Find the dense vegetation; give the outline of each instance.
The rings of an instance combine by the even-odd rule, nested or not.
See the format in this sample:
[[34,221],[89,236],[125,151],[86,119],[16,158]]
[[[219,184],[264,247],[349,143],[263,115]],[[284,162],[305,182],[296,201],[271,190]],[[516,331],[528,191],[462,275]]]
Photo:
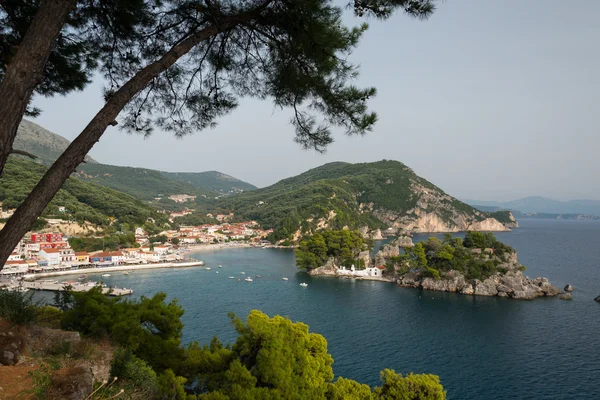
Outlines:
[[510,223],[514,222],[512,213],[508,210],[497,210],[499,211],[492,212],[488,215],[493,218],[504,224]]
[[149,169],[117,166],[101,164],[83,164],[78,167],[75,176],[81,179],[89,181],[117,190],[124,192],[143,200],[152,200],[158,197],[162,197],[166,198],[170,195],[177,194],[183,194],[214,197],[214,193],[186,183],[170,179],[161,172]]
[[216,171],[207,171],[198,173],[160,172],[165,176],[170,179],[188,184],[201,189],[226,194],[244,191],[256,190],[256,186],[233,177]]
[[[117,394],[120,387],[125,387],[132,398],[191,400],[270,400],[306,399],[317,400],[444,400],[446,395],[437,376],[424,374],[403,376],[387,369],[381,372],[382,385],[373,390],[368,386],[339,376],[334,382],[333,359],[327,350],[327,342],[323,336],[310,332],[307,325],[279,316],[271,318],[257,310],[251,311],[245,322],[230,313],[231,321],[239,336],[233,345],[223,345],[215,336],[208,346],[193,342],[186,346],[181,345],[183,309],[176,300],[166,303],[166,294],[160,293],[150,298],[142,297],[138,302],[105,297],[97,286],[88,293],[59,292],[54,300],[59,310],[48,307],[38,307],[23,293],[0,291],[0,315],[14,317],[23,312],[28,316],[20,322],[37,322],[78,331],[86,337],[102,339],[107,337],[120,348],[113,356],[111,374],[119,378],[113,389]],[[9,313],[4,310],[5,304],[12,309]]]
[[[45,218],[55,218],[76,221],[80,223],[86,221],[103,226],[108,225],[116,219],[122,223],[128,223],[132,225],[142,225],[149,217],[161,223],[167,221],[167,215],[157,213],[154,209],[129,195],[111,189],[73,178],[69,178],[48,206],[42,215]],[[5,174],[0,181],[0,199],[5,209],[16,208],[27,196],[44,174],[46,167],[35,162],[17,157],[11,157],[6,167]],[[67,212],[58,212],[59,207],[65,207]]]
[[476,279],[483,280],[498,272],[505,272],[497,267],[505,260],[506,253],[514,253],[514,249],[500,242],[490,233],[468,232],[463,240],[459,238],[454,238],[449,234],[442,240],[432,237],[425,241],[418,243],[413,248],[405,248],[403,254],[391,258],[388,266],[390,271],[397,270],[400,274],[412,271],[418,271],[427,276],[439,279],[443,273],[454,270],[464,274],[467,279]]
[[[315,231],[318,219],[329,219],[331,210],[336,213],[329,223],[328,228],[339,229],[345,226],[354,229],[364,226],[379,228],[385,226],[364,206],[372,203],[375,210],[388,210],[402,215],[407,213],[416,206],[423,193],[413,191],[413,184],[421,186],[430,192],[439,193],[445,206],[467,214],[469,218],[484,219],[484,214],[478,217],[476,209],[446,195],[443,191],[424,179],[420,178],[409,168],[400,162],[383,160],[379,162],[358,164],[352,164],[340,162],[330,163],[308,171],[300,175],[283,180],[271,186],[225,199],[219,202],[220,207],[231,209],[239,216],[256,220],[264,227],[276,229],[274,239],[288,238],[300,228],[305,233]],[[440,209],[436,210],[445,221],[450,216]]]
[[364,268],[364,260],[359,258],[359,254],[365,250],[370,251],[373,247],[373,242],[370,240],[365,240],[359,231],[339,230],[326,230],[303,238],[295,252],[297,265],[301,268],[308,270],[322,266],[332,257],[336,265],[342,265],[348,267],[354,265],[358,268]]
[[112,251],[124,248],[140,247],[136,240],[134,233],[124,233],[122,234],[114,234],[99,238],[89,237],[70,237],[68,240],[70,245],[75,252],[84,251],[89,251],[87,252],[102,250],[110,250]]

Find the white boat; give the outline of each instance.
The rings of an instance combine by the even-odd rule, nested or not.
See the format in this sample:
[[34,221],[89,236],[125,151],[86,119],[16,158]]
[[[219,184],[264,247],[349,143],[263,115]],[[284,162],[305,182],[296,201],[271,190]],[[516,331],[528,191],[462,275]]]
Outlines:
[[212,269],[210,267],[206,267],[206,268],[204,269],[208,271]]
[[103,274],[100,276],[105,277],[109,277],[112,275],[108,274]]
[[241,272],[241,274],[245,274],[245,272]]
[[198,265],[203,266],[204,266],[204,262],[203,261],[199,261],[198,264]]
[[235,279],[235,277],[233,276],[229,276],[229,279]]
[[216,271],[217,275],[219,272],[220,271]]
[[123,274],[124,275],[129,275],[129,272],[128,271],[124,271]]
[[288,281],[288,278],[287,277],[283,277],[282,280],[287,281]]
[[253,281],[252,278],[248,277],[244,279],[246,280],[244,281],[251,282]]
[[262,278],[262,276],[261,275],[257,275],[254,277],[258,278]]
[[299,286],[306,287],[308,286],[308,284],[303,282],[299,284],[301,285]]
[[219,265],[218,268],[223,268],[223,266],[221,265]]

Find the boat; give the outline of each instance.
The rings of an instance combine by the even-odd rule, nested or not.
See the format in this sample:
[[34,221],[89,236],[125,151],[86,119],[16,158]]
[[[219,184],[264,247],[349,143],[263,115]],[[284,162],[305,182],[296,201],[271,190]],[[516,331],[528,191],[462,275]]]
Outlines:
[[219,272],[220,271],[216,271],[217,275]]
[[108,274],[103,274],[100,276],[105,277],[110,277],[111,275],[107,273]]
[[235,279],[235,277],[233,276],[229,276],[229,279]]
[[254,277],[258,278],[262,278],[262,276],[261,275],[257,275]]
[[245,273],[246,272],[242,272],[240,273],[244,275]]
[[288,278],[287,277],[283,277],[282,280],[287,281],[288,281]]
[[307,287],[309,285],[307,283],[303,282],[299,284],[299,285],[303,287]]
[[129,275],[129,271],[125,271],[124,270],[123,275]]
[[210,267],[206,267],[206,268],[204,269],[208,271],[212,269]]
[[251,282],[254,280],[252,278],[248,277],[244,279],[246,280],[244,281]]
[[206,264],[202,261],[199,261],[198,264],[199,266],[203,266]]
[[222,265],[218,265],[218,268],[223,268],[223,266]]

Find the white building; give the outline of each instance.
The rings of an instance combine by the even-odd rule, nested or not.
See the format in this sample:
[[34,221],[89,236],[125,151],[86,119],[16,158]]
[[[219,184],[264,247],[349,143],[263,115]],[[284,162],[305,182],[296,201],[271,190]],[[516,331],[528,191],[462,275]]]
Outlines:
[[61,249],[57,249],[47,248],[46,249],[40,250],[38,256],[41,259],[46,261],[48,266],[57,266],[59,265],[61,261],[61,257],[60,253]]

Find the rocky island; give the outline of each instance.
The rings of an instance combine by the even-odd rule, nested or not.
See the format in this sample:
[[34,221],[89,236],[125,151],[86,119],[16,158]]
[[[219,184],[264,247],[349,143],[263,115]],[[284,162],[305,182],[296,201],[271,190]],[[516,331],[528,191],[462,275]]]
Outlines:
[[401,237],[383,246],[372,259],[370,255],[371,241],[362,239],[360,232],[342,231],[327,231],[310,236],[303,240],[296,252],[298,266],[305,269],[312,275],[323,275],[395,282],[398,286],[459,293],[467,295],[496,296],[525,300],[531,300],[543,296],[554,296],[564,293],[543,277],[532,279],[523,274],[525,267],[518,262],[516,250],[500,242],[490,233],[468,232],[464,240],[447,234],[443,240],[434,237],[414,245],[409,237]]

